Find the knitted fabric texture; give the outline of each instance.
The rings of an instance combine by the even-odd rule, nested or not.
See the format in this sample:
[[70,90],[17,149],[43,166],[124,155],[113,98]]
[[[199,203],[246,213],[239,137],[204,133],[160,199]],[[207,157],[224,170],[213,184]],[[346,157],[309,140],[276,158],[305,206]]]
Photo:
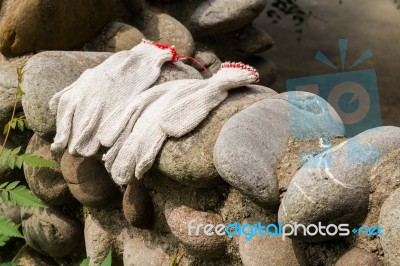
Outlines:
[[95,154],[100,147],[98,131],[99,126],[113,110],[120,106],[126,106],[128,98],[137,96],[152,85],[160,75],[161,67],[166,61],[175,61],[177,57],[175,49],[165,45],[143,40],[142,42],[130,50],[119,52],[111,56],[95,68],[87,70],[72,84],[61,91],[54,95],[49,104],[50,109],[53,113],[57,113],[57,122],[56,120],[57,131],[54,142],[51,146],[51,150],[60,150],[68,147],[68,151],[72,154],[79,154],[85,156],[90,156]]
[[[120,185],[127,184],[132,177],[141,178],[145,172],[149,170],[164,142],[168,136],[180,137],[191,131],[207,116],[209,112],[223,101],[228,95],[228,90],[250,84],[258,80],[258,73],[251,67],[238,63],[225,63],[217,73],[208,80],[199,80],[193,79],[172,81],[161,84],[150,89],[135,99],[131,98],[132,102],[125,108],[126,115],[133,117],[136,123],[128,122],[129,130],[133,127],[130,133],[123,132],[124,136],[120,141],[116,141],[117,145],[108,152],[103,158],[115,182]],[[103,144],[111,144],[116,137],[107,140]],[[99,131],[107,130],[106,122]],[[115,128],[110,131],[115,132]],[[101,135],[106,136],[103,132]]]

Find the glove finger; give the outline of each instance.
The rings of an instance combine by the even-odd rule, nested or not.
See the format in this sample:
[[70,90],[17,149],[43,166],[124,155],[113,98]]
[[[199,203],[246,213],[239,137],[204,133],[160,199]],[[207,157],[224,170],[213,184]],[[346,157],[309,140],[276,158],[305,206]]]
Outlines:
[[57,113],[58,105],[59,107],[60,98],[69,91],[73,88],[76,82],[76,81],[72,83],[72,84],[60,91],[55,94],[54,94],[49,103],[49,108],[52,113],[55,114]]
[[120,133],[125,128],[128,121],[135,122],[138,118],[144,109],[155,100],[172,88],[166,83],[164,83],[159,85],[155,86],[148,90],[142,93],[138,96],[135,95],[128,100],[129,104],[126,106],[121,106],[105,119],[100,127],[99,132],[99,137],[101,145],[106,147],[110,147],[114,144]]
[[107,117],[101,124],[99,128],[98,137],[101,144],[106,147],[111,147],[116,141],[124,129],[132,118],[133,115],[136,121],[138,114],[134,114],[137,109],[137,101],[131,100],[128,106],[121,106],[117,109],[112,112],[112,114]]
[[76,105],[73,101],[69,101],[64,99],[64,97],[61,97],[57,112],[57,121],[56,119],[57,132],[52,145],[51,146],[51,150],[58,150],[65,149],[68,143],[71,132],[71,126],[75,111]]
[[105,161],[105,166],[108,171],[111,172],[112,165],[119,151],[124,143],[131,133],[134,125],[136,121],[136,117],[132,117],[128,124],[123,130],[116,141],[108,151],[103,157],[103,161]]
[[116,183],[120,185],[124,185],[128,183],[131,177],[133,177],[136,165],[136,162],[138,155],[141,151],[139,146],[140,142],[144,141],[146,129],[145,127],[136,124],[133,130],[127,139],[123,143],[112,165],[111,169],[111,173],[112,177]]
[[147,139],[140,144],[142,144],[140,149],[141,151],[137,159],[135,171],[135,178],[141,179],[146,172],[152,167],[158,153],[161,149],[165,140],[166,140],[167,136],[157,125],[156,135],[159,135],[151,141]]
[[76,152],[85,157],[89,157],[93,155],[97,152],[100,147],[100,143],[96,134],[98,130],[99,124],[100,119],[101,121],[101,111],[97,110],[96,114],[93,115],[92,118],[88,124],[82,132],[82,133],[76,142],[75,148]]

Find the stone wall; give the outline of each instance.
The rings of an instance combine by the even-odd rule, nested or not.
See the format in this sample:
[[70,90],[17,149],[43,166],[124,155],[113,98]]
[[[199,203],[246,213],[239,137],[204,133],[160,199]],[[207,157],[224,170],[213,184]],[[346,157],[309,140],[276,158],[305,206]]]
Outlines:
[[[0,50],[3,55],[0,70],[0,127],[4,126],[12,110],[11,96],[16,84],[16,66],[26,63],[22,87],[25,93],[17,111],[25,113],[35,135],[23,135],[20,140],[29,140],[26,151],[61,163],[58,169],[43,169],[24,166],[24,171],[13,178],[22,178],[34,193],[50,207],[46,209],[2,207],[5,214],[16,222],[21,222],[27,244],[20,249],[13,261],[22,265],[79,265],[83,258],[90,257],[90,265],[100,265],[109,251],[113,251],[113,265],[170,265],[175,260],[181,265],[381,265],[383,260],[390,266],[400,262],[398,234],[398,188],[400,184],[399,162],[400,128],[384,126],[381,130],[361,133],[358,139],[377,148],[381,157],[379,163],[348,164],[348,147],[352,140],[347,140],[344,126],[336,112],[319,96],[302,92],[293,100],[287,93],[279,94],[269,88],[276,78],[276,67],[272,62],[255,55],[271,48],[274,41],[265,31],[251,24],[267,4],[263,0],[128,0],[42,1],[3,0],[0,15]],[[165,64],[156,83],[188,78],[202,79],[217,71],[222,61],[242,61],[257,67],[261,76],[259,85],[253,85],[232,90],[226,100],[211,112],[195,130],[180,138],[168,138],[151,170],[140,180],[134,179],[128,186],[115,186],[99,157],[85,158],[69,154],[50,152],[50,146],[56,130],[55,116],[50,113],[48,104],[53,95],[75,81],[84,71],[101,63],[113,53],[135,47],[143,37],[175,46],[179,54],[196,58],[208,69],[208,73],[188,59],[184,64]],[[250,241],[245,236],[187,235],[192,220],[195,226],[200,224],[261,223],[348,223],[352,225],[381,225],[388,233],[381,237],[352,236],[343,239],[315,237],[295,237],[284,241],[279,237],[256,236]],[[327,161],[327,151],[321,151],[321,140],[329,140],[332,144],[333,165],[313,168],[307,166]],[[293,118],[304,126],[298,129],[304,138],[298,140],[293,132]],[[374,153],[366,149],[352,155],[373,157]],[[3,176],[8,170],[0,169]],[[11,146],[21,144],[9,142]]]

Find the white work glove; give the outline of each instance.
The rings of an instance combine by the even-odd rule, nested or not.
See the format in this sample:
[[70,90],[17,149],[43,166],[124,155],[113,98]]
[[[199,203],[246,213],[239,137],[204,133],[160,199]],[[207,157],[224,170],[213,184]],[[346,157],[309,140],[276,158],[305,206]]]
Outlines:
[[[200,80],[194,79],[183,79],[174,81],[166,82],[159,85],[155,86],[136,97],[129,99],[129,104],[126,106],[122,106],[118,109],[114,110],[113,114],[109,116],[107,120],[103,122],[99,129],[99,133],[101,145],[107,147],[111,147],[103,157],[105,162],[105,166],[108,171],[111,171],[112,164],[125,141],[132,132],[137,120],[145,108],[172,89],[170,82],[174,82],[174,87],[186,87],[198,82]],[[181,94],[186,93],[183,89],[175,92]],[[115,122],[118,117],[118,124]]]
[[64,149],[68,144],[68,150],[72,155],[77,153],[83,156],[90,156],[95,154],[100,146],[97,131],[99,126],[113,110],[120,106],[126,105],[129,98],[138,95],[148,88],[156,81],[160,74],[161,65],[168,61],[176,61],[178,57],[174,48],[169,46],[144,40],[129,51],[121,51],[111,56],[102,63],[94,68],[87,70],[80,76],[78,80],[63,90],[54,95],[49,104],[50,108],[53,113],[57,113],[57,131],[54,142],[51,146],[51,150],[59,150]]
[[[224,63],[215,75],[206,80],[180,80],[167,82],[149,89],[146,93],[150,94],[153,90],[159,92],[159,98],[149,97],[147,102],[141,102],[141,112],[128,137],[122,144],[120,149],[113,150],[113,156],[105,155],[106,165],[111,172],[112,177],[117,184],[122,185],[127,184],[134,175],[139,179],[150,169],[155,159],[165,140],[169,136],[181,137],[192,130],[207,116],[210,111],[221,103],[228,95],[228,90],[250,84],[258,80],[258,75],[257,71],[250,67],[239,63]],[[134,110],[138,111],[137,105]]]

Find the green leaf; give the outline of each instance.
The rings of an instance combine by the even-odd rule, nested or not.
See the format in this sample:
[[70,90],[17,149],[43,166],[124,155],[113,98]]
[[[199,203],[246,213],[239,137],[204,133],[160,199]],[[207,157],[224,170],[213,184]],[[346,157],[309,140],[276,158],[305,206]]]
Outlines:
[[6,163],[6,158],[4,158],[0,157],[0,166],[4,166]]
[[24,123],[22,119],[19,119],[17,123],[18,127],[19,130],[23,132],[24,130]]
[[8,207],[9,195],[7,191],[2,191],[1,194],[2,201],[5,206]]
[[24,93],[21,87],[17,87],[15,94],[17,97],[20,96],[22,96]]
[[6,188],[7,190],[11,190],[17,187],[17,185],[21,182],[19,181],[15,181],[13,182],[8,185],[7,186]]
[[59,164],[57,162],[50,160],[44,159],[43,157],[37,156],[33,154],[27,153],[24,154],[20,156],[25,164],[32,167],[55,167],[53,168],[59,167]]
[[9,157],[8,162],[8,164],[11,170],[13,170],[15,165],[15,157]]
[[10,122],[8,122],[4,127],[3,131],[3,135],[6,135],[8,131],[9,133],[10,129]]
[[14,155],[18,154],[21,150],[21,146],[20,146],[16,148],[11,151],[11,154]]
[[4,148],[3,152],[1,156],[4,158],[7,158],[9,155],[10,157],[10,155],[12,151],[11,149]]
[[90,258],[91,257],[89,257],[85,258],[81,263],[80,266],[89,266]]
[[47,206],[39,199],[34,195],[33,196],[32,192],[22,185],[20,185],[14,189],[9,191],[11,201],[14,205],[28,207],[38,207],[47,208]]
[[0,184],[0,189],[5,188],[9,183],[10,182],[7,182]]
[[20,156],[18,158],[17,156],[16,165],[20,170],[22,168],[23,160]]
[[23,121],[26,129],[31,129],[31,128],[27,120],[25,118]]
[[2,235],[10,237],[15,237],[24,238],[22,234],[19,231],[19,225],[18,225],[14,223],[10,220],[5,217],[3,213],[0,213],[0,235]]
[[6,243],[11,237],[3,235],[0,234],[0,247],[6,245]]
[[101,266],[111,266],[112,264],[112,252],[110,249],[110,251],[102,263]]
[[15,129],[17,122],[15,119],[13,119],[11,124],[11,128]]

